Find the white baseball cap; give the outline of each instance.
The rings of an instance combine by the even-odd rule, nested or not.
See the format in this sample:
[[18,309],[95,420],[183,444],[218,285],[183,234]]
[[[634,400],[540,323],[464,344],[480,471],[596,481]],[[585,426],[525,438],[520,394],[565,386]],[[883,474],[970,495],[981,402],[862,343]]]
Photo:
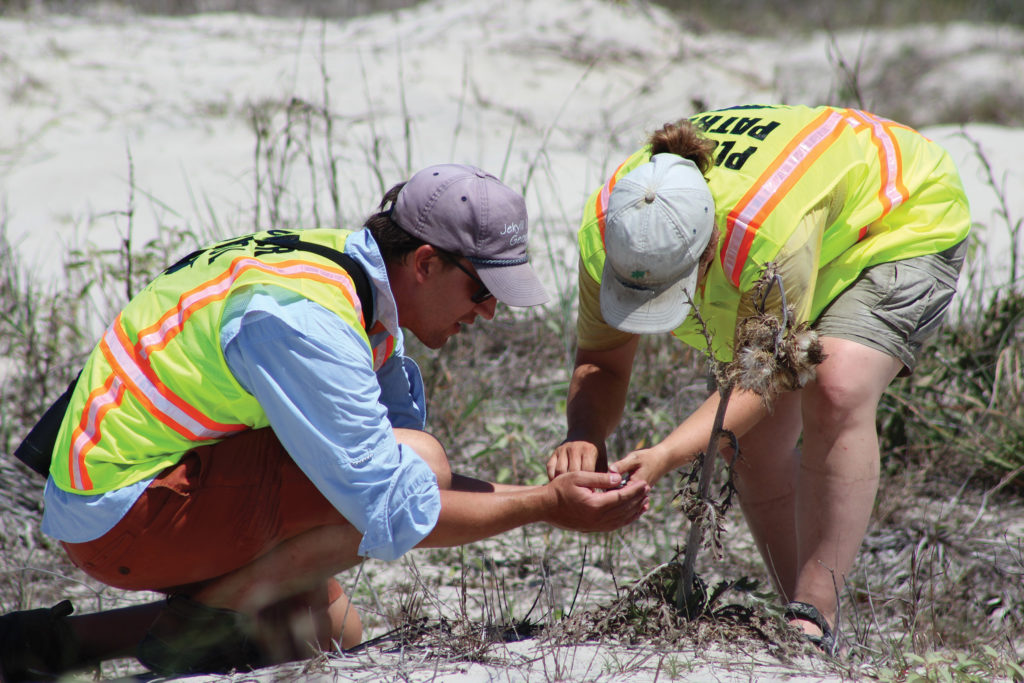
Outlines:
[[715,203],[704,177],[693,162],[675,154],[660,153],[621,178],[611,192],[606,215],[605,245],[606,253],[600,292],[601,313],[606,322],[620,330],[633,333],[656,333],[669,331],[679,326],[688,314],[698,277],[700,259],[713,233],[715,222]]

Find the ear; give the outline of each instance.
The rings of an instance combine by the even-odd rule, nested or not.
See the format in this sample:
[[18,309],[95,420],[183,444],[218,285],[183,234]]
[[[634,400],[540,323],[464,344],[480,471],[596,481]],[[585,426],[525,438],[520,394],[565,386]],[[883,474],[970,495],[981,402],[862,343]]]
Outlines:
[[410,255],[410,263],[417,282],[421,283],[424,281],[441,266],[441,259],[439,254],[433,246],[428,244],[424,244],[415,249]]

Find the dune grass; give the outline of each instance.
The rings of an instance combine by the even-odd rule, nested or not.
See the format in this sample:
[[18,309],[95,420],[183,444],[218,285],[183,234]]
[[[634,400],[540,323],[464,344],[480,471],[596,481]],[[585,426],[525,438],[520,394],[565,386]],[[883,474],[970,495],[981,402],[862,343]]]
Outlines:
[[[1021,495],[1024,490],[1024,357],[1024,289],[1015,274],[990,301],[964,291],[960,300],[985,303],[964,310],[932,340],[914,377],[894,382],[879,411],[884,473],[874,520],[843,598],[844,656],[803,660],[808,651],[785,628],[737,509],[725,518],[721,560],[702,559],[697,570],[714,595],[715,608],[693,623],[674,611],[668,566],[677,559],[688,524],[671,502],[688,473],[659,481],[650,513],[629,529],[614,534],[584,536],[547,529],[524,529],[466,548],[418,551],[395,565],[370,564],[343,582],[361,605],[371,639],[369,667],[385,648],[404,647],[395,675],[420,662],[515,664],[506,644],[527,637],[553,662],[538,677],[554,681],[574,676],[575,656],[591,656],[586,644],[600,644],[589,673],[611,676],[637,670],[680,679],[709,648],[735,648],[734,667],[763,651],[782,671],[823,673],[888,681],[1024,680],[1024,555]],[[332,117],[326,91],[324,103],[258,103],[249,113],[255,141],[252,225],[226,226],[211,215],[208,226],[166,227],[144,243],[131,239],[135,189],[127,187],[125,211],[92,219],[117,221],[123,238],[117,245],[85,243],[67,247],[63,280],[41,283],[17,259],[0,223],[0,446],[9,455],[32,422],[73,377],[104,324],[130,295],[168,263],[211,237],[263,227],[303,224],[310,212],[287,193],[287,177],[302,174],[329,193],[332,215],[317,215],[318,224],[349,225],[337,192],[345,168],[330,147]],[[571,277],[560,283],[553,306],[516,313],[501,306],[495,319],[466,329],[438,353],[409,344],[424,373],[430,406],[429,429],[445,443],[455,470],[507,483],[542,483],[546,456],[563,437],[565,395],[572,364],[574,284]],[[38,528],[41,481],[6,455],[0,462],[5,488],[0,519],[0,608],[8,610],[49,603],[70,592],[83,611],[121,604],[124,596],[83,579]],[[623,453],[661,438],[702,401],[708,390],[703,356],[666,336],[642,339],[623,420],[609,442],[610,453]],[[314,665],[336,673],[361,661],[325,655]],[[534,238],[535,256],[562,262],[558,244]],[[1009,231],[1019,245],[1021,218],[1005,215],[1006,225],[982,227]],[[381,149],[376,144],[364,152],[380,178]],[[394,157],[408,159],[410,140],[395,141]],[[131,662],[105,666],[107,676],[132,670]],[[620,658],[623,646],[653,655]],[[556,215],[576,215],[574,207],[557,207]]]

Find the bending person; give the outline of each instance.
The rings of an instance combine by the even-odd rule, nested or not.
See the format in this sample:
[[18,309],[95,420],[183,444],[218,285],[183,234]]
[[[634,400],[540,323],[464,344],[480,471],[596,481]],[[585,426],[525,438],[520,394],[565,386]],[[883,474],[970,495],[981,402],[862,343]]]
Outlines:
[[[670,332],[701,351],[708,345],[690,309],[691,299],[711,332],[716,359],[730,361],[738,322],[756,311],[752,288],[768,262],[777,266],[789,305],[818,332],[826,357],[812,382],[778,397],[770,413],[756,394],[733,392],[724,423],[739,439],[741,457],[733,464],[743,513],[791,622],[828,650],[834,643],[838,598],[868,526],[878,485],[880,456],[875,421],[878,400],[895,376],[912,373],[923,341],[936,330],[955,291],[970,226],[967,202],[955,166],[943,148],[905,126],[862,111],[829,107],[745,106],[700,114],[661,128],[588,199],[580,231],[578,349],[568,397],[566,439],[548,460],[549,477],[571,471],[603,471],[607,465],[605,442],[621,417],[639,334]],[[708,442],[718,404],[717,392],[657,445],[629,453],[611,468],[652,482],[692,461]],[[780,295],[775,290],[767,305],[779,313]]]

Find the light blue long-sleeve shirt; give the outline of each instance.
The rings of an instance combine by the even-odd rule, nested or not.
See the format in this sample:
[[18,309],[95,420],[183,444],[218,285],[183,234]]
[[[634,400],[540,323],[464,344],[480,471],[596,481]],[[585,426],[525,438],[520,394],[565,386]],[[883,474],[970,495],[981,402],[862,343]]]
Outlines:
[[[383,261],[368,231],[355,232],[346,242],[346,251],[363,265],[373,285],[376,317],[396,339],[394,355],[374,374],[369,350],[356,331],[327,309],[286,289],[267,285],[239,289],[228,299],[222,320],[221,343],[228,366],[241,386],[257,398],[278,438],[296,463],[339,512],[364,534],[359,554],[386,560],[402,556],[433,529],[440,511],[440,495],[433,472],[412,449],[396,442],[392,427],[423,429],[426,414],[422,380],[415,363],[404,355],[403,340]],[[64,492],[49,479],[45,489],[44,533],[64,541],[83,542],[100,537],[118,522],[150,483],[150,479],[103,494],[83,495]]]

